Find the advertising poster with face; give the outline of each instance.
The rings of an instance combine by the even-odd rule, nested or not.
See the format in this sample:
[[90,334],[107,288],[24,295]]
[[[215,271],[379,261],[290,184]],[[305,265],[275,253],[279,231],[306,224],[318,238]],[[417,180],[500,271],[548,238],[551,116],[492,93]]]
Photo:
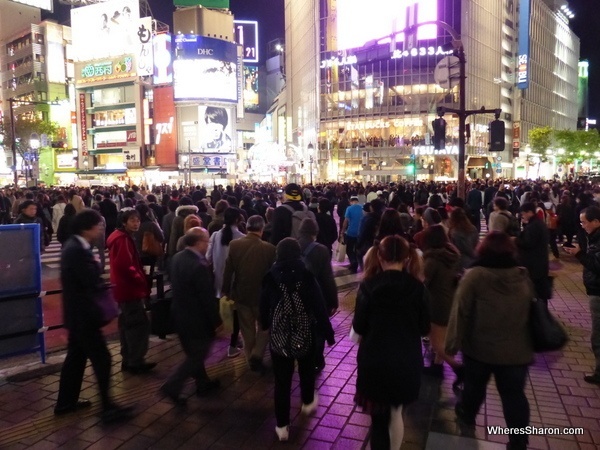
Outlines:
[[200,106],[198,113],[200,132],[200,148],[202,153],[233,153],[234,149],[231,137],[232,133],[230,109],[218,106]]

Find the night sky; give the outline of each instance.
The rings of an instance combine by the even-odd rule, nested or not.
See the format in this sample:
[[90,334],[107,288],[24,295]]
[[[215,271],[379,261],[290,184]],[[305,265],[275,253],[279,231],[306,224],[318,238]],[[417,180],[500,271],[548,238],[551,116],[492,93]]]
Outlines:
[[[588,59],[590,63],[590,117],[600,119],[600,16],[598,12],[598,0],[567,0],[576,17],[571,22],[571,27],[581,40],[581,59]],[[259,40],[261,41],[262,61],[264,61],[266,43],[277,38],[284,38],[284,0],[230,0],[230,7],[236,19],[255,20],[259,21]],[[172,12],[174,8],[170,0],[148,0],[155,18],[172,26]],[[59,4],[55,0],[55,18],[64,24],[69,16],[69,7]]]

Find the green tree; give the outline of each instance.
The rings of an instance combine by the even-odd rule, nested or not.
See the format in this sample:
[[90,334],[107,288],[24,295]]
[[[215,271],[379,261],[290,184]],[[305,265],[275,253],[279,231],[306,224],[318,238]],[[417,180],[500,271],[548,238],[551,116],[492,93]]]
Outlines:
[[528,134],[529,143],[533,152],[541,155],[545,155],[547,149],[551,148],[553,140],[554,131],[551,127],[545,126],[547,127],[540,127],[531,129]]
[[[38,117],[28,118],[21,117],[15,121],[15,134],[20,143],[20,145],[16,148],[20,151],[28,146],[29,139],[32,133],[37,133],[38,135],[47,134],[49,142],[58,135],[60,127],[58,123],[45,120]],[[9,135],[5,145],[11,146],[14,138]]]
[[565,150],[564,154],[560,155],[558,161],[562,164],[570,164],[577,160],[586,160],[594,157],[594,154],[600,150],[600,135],[596,129],[590,130],[558,130],[554,133],[557,146]]

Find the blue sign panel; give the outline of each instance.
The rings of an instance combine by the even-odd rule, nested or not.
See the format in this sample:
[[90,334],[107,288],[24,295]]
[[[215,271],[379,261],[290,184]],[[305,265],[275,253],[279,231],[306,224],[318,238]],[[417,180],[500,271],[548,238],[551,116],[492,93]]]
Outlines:
[[529,64],[530,42],[530,0],[521,0],[520,4],[519,29],[519,43],[517,69],[517,87],[521,89],[526,89],[529,84]]

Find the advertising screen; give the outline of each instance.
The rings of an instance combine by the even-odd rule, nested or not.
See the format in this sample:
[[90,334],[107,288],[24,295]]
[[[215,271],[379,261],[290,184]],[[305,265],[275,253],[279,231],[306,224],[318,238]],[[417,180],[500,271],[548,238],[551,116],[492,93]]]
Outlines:
[[257,109],[259,105],[258,75],[258,67],[252,66],[244,66],[244,93],[243,91],[244,108],[251,111]]
[[226,41],[194,35],[178,35],[175,39],[176,50],[173,65],[173,72],[175,100],[201,100],[233,103],[237,102],[237,45]]
[[226,108],[214,106],[200,106],[198,110],[198,120],[200,127],[199,134],[200,140],[200,150],[204,153],[216,153],[220,154],[227,153],[232,153],[234,150],[232,140],[231,111]]
[[[364,0],[337,0],[337,50],[363,47],[368,42],[390,36],[396,31],[404,30],[407,25],[407,12],[409,7],[416,4],[417,10],[417,19],[419,23],[437,20],[438,16],[437,8],[439,0],[370,0],[366,7]],[[428,40],[437,38],[437,27],[433,25],[419,27],[417,34],[417,40]],[[404,36],[399,33],[396,38],[396,42],[403,42]]]
[[170,84],[173,80],[171,47],[172,43],[172,39],[170,34],[158,34],[153,39],[154,67],[153,82],[155,85],[166,84]]
[[140,40],[138,30],[140,23],[139,0],[112,0],[107,2],[95,4],[71,10],[71,15],[73,50],[74,61],[85,61],[128,54],[137,54]]

